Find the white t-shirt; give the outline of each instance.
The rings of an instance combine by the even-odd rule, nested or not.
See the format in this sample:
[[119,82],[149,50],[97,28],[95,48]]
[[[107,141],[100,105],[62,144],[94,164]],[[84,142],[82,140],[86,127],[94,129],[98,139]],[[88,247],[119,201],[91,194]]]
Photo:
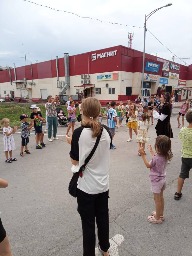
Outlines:
[[[87,165],[83,172],[83,176],[78,178],[78,184],[77,188],[86,193],[91,194],[96,194],[108,191],[109,187],[109,179],[110,157],[110,142],[111,140],[108,132],[104,127],[103,130],[100,141],[94,154]],[[92,138],[92,132],[90,128],[79,127],[74,131],[72,139],[70,156],[74,160],[79,161],[79,167],[83,165],[86,159],[90,153],[96,142],[96,138]]]

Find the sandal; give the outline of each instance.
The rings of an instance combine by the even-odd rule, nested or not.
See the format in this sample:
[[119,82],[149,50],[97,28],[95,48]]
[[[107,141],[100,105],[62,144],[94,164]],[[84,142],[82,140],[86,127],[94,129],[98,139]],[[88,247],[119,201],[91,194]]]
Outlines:
[[29,150],[25,150],[26,155],[27,154],[31,154]]
[[176,192],[174,196],[175,201],[176,200],[180,200],[182,196],[182,193],[180,193]]
[[11,161],[17,161],[17,159],[15,158],[11,158]]
[[[156,215],[156,211],[154,211],[151,213],[152,214],[150,215],[155,217]],[[165,217],[164,216],[160,216],[160,218],[163,222],[165,219]]]
[[148,222],[152,223],[153,224],[162,224],[163,222],[161,218],[157,220],[154,216],[148,216]]
[[20,155],[21,156],[23,157],[23,152],[21,152]]
[[10,159],[6,159],[5,162],[8,163],[12,163],[12,160]]

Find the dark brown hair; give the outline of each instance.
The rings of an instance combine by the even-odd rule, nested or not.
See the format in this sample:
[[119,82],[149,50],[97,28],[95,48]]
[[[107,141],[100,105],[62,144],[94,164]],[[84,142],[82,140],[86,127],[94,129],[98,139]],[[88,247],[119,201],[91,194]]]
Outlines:
[[82,111],[83,115],[84,116],[89,118],[89,121],[85,121],[82,117],[82,125],[90,127],[93,133],[92,132],[92,137],[96,137],[100,134],[101,130],[101,126],[97,119],[100,113],[101,108],[101,104],[100,103],[96,98],[89,97],[85,99],[83,99],[81,106]]
[[156,138],[155,147],[155,148],[158,154],[163,156],[168,160],[170,160],[173,156],[171,149],[171,142],[170,138],[164,135],[160,135]]
[[191,124],[192,122],[192,110],[188,110],[186,114],[186,119],[189,124]]

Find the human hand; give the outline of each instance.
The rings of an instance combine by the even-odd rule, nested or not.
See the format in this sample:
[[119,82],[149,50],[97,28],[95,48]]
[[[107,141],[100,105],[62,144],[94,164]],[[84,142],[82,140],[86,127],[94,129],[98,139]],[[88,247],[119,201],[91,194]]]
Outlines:
[[66,140],[68,144],[71,144],[72,138],[71,136],[67,135],[66,136]]
[[13,129],[13,133],[15,133],[17,131],[18,127],[16,126],[14,126]]
[[141,156],[145,155],[145,151],[143,147],[140,147],[138,152],[139,152]]

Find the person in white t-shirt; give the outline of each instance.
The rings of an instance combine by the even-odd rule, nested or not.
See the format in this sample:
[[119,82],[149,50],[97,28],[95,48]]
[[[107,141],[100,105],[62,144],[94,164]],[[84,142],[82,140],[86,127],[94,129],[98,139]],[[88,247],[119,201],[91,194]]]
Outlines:
[[[110,133],[107,127],[103,126],[101,138],[94,154],[86,166],[81,176],[79,176],[77,188],[77,195],[78,211],[81,217],[83,233],[83,255],[88,256],[95,255],[95,218],[97,223],[98,233],[99,248],[103,256],[109,256],[108,250],[110,246],[109,241],[109,215],[108,204],[109,182],[110,154],[110,141],[111,143]],[[72,137],[67,136],[68,143],[71,143],[71,148],[70,155],[73,166],[73,171],[77,172],[84,163],[86,158],[87,158],[95,144],[97,138],[101,132],[101,125],[98,121],[98,117],[100,113],[101,105],[97,99],[89,97],[83,100],[81,105],[82,117],[82,126],[74,130]]]

